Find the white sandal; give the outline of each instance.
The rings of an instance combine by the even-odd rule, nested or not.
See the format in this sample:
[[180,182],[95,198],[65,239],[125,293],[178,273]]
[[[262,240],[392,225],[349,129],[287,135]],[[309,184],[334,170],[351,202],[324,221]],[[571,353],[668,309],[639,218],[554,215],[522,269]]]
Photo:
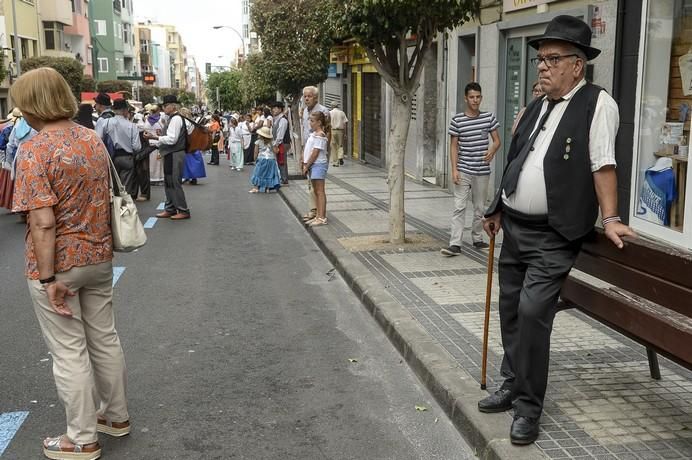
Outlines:
[[61,442],[63,438],[67,439],[65,435],[52,438],[46,438],[43,443],[43,453],[47,458],[57,460],[98,460],[101,456],[101,445],[97,442],[82,445],[74,443],[72,448],[64,448],[60,446]]
[[325,218],[321,218],[317,217],[311,221],[309,221],[311,222],[307,225],[311,227],[318,226],[327,225],[327,219]]

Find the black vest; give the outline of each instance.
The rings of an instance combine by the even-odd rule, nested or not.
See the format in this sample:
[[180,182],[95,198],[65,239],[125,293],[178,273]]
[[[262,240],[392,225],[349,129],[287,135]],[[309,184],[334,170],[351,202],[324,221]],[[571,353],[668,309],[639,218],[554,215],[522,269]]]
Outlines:
[[[544,174],[547,197],[549,225],[568,240],[573,241],[580,239],[593,230],[598,214],[598,201],[596,196],[589,152],[589,135],[591,124],[601,87],[588,83],[575,93],[562,117],[551,141],[544,159]],[[540,114],[542,104],[541,100],[534,100],[527,107],[513,136],[508,155],[508,163],[514,160],[528,140]],[[497,193],[485,216],[491,215],[502,209],[501,188]]]

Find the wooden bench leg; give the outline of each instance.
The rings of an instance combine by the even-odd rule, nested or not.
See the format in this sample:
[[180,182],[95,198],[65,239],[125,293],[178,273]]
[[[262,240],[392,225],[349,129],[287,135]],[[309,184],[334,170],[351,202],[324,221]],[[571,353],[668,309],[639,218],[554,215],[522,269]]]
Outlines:
[[650,348],[646,348],[649,365],[650,370],[650,374],[653,379],[660,380],[661,378],[659,364],[656,352]]

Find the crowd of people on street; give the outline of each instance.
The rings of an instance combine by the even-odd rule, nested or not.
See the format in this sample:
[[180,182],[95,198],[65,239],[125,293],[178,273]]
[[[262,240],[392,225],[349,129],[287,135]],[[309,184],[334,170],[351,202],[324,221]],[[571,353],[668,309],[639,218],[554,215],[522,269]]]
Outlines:
[[[307,181],[310,199],[303,221],[311,227],[327,225],[327,200],[325,185],[328,169],[344,165],[343,137],[349,121],[335,103],[330,110],[319,102],[319,90],[313,86],[303,88],[301,147],[296,144],[283,101],[246,113],[187,110],[174,95],[165,95],[159,104],[147,104],[140,113],[124,99],[112,100],[105,92],[78,106],[66,80],[54,69],[41,68],[24,73],[9,89],[16,107],[0,127],[0,204],[28,219],[25,272],[36,316],[52,356],[55,383],[66,412],[67,432],[44,440],[43,453],[50,458],[97,459],[101,453],[97,432],[123,437],[131,431],[125,391],[126,377],[124,357],[112,315],[112,244],[109,176],[112,164],[128,193],[139,202],[151,200],[151,186],[164,185],[165,206],[156,216],[174,221],[191,219],[183,182],[193,183],[206,176],[203,148],[188,153],[188,139],[197,128],[210,132],[209,166],[218,166],[225,155],[233,172],[253,164],[250,193],[268,193],[288,184],[287,157],[293,152]],[[496,115],[480,110],[483,89],[475,81],[465,86],[466,110],[452,117],[449,129],[454,203],[449,246],[441,251],[446,256],[460,255],[467,200],[473,202],[472,246],[487,249],[482,230],[492,239],[502,228],[504,239],[499,260],[500,295],[499,306],[503,349],[502,386],[477,404],[481,412],[515,411],[509,436],[514,444],[529,444],[536,440],[546,391],[552,322],[560,289],[576,258],[585,235],[591,233],[600,208],[605,235],[620,249],[622,236],[634,236],[617,214],[614,144],[619,122],[617,105],[611,96],[585,79],[586,63],[601,52],[590,46],[591,31],[583,21],[570,16],[556,16],[543,34],[528,42],[538,53],[535,59],[539,80],[532,100],[517,119],[502,180],[490,207],[486,207],[490,164],[500,145]]]

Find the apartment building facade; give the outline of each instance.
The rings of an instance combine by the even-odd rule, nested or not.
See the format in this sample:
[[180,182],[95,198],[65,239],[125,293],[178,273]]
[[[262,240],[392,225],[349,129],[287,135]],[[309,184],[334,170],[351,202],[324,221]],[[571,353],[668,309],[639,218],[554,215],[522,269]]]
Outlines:
[[132,0],[89,0],[89,13],[91,20],[91,35],[93,50],[93,67],[94,77],[97,81],[114,80],[118,77],[123,77],[136,75],[136,64],[134,46],[134,32],[132,8]]

